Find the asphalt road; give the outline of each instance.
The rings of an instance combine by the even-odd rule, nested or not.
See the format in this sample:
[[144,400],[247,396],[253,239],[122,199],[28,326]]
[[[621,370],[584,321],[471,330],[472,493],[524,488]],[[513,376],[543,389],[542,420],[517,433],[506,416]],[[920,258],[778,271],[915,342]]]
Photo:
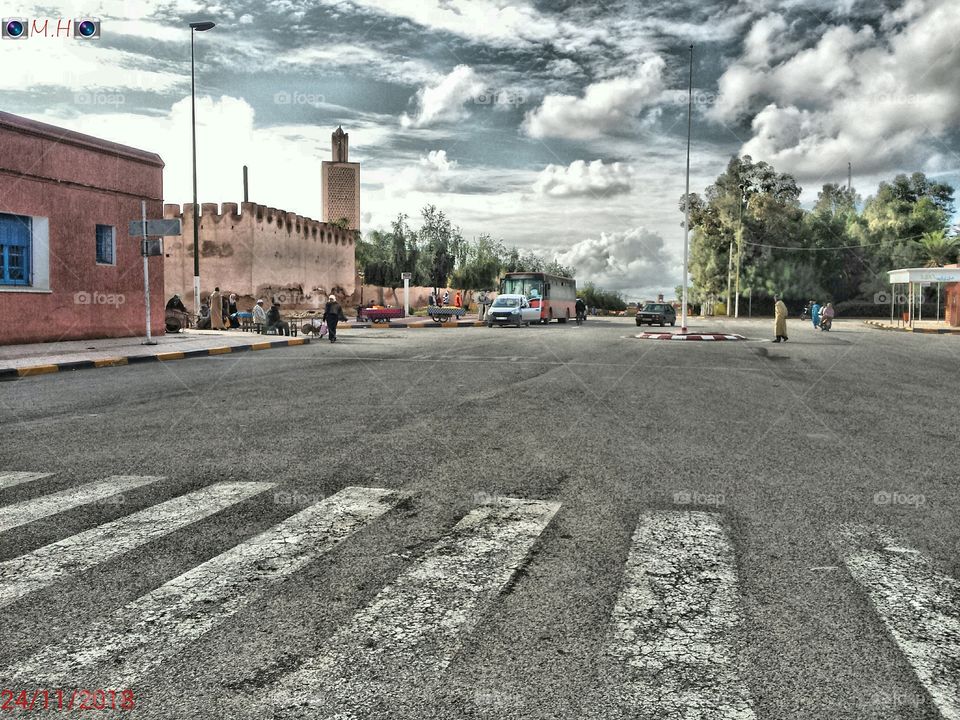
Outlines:
[[[132,689],[135,710],[84,716],[146,718],[617,718],[960,718],[960,502],[954,453],[958,437],[957,383],[960,337],[899,334],[840,320],[828,335],[792,321],[788,344],[770,344],[771,321],[697,325],[747,335],[749,342],[687,343],[639,340],[630,321],[590,319],[584,326],[348,331],[338,343],[20,379],[0,387],[0,688],[28,691],[36,705],[24,717],[62,717],[67,713],[37,710],[35,689]],[[88,484],[127,475],[118,493]],[[47,477],[5,476],[14,472],[50,473]]]

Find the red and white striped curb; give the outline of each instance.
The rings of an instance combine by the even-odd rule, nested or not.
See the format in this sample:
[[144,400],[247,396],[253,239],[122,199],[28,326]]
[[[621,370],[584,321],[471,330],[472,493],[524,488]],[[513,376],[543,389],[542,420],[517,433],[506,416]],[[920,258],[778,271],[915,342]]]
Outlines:
[[693,341],[731,341],[746,340],[745,336],[734,334],[706,333],[697,334],[667,333],[644,332],[634,336],[639,339]]

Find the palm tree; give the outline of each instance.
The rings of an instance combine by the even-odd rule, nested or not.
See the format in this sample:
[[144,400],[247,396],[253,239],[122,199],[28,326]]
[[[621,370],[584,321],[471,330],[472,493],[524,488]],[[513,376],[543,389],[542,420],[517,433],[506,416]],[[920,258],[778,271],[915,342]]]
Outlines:
[[949,263],[957,262],[960,251],[960,237],[947,237],[945,230],[924,233],[921,239],[917,242],[925,267],[940,267]]

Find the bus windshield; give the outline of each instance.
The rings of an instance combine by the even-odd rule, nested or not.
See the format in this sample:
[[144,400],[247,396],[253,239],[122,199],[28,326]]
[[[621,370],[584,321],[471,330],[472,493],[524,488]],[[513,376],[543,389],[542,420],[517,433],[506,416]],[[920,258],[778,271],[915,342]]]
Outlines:
[[503,293],[508,294],[523,295],[529,298],[543,297],[543,280],[535,278],[512,278],[508,277],[503,280]]

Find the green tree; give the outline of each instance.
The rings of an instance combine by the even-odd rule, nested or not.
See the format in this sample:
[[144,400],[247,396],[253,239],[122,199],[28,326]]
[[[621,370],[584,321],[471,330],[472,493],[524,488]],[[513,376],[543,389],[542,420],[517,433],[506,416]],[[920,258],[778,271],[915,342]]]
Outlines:
[[953,237],[947,237],[945,230],[926,232],[917,243],[919,247],[919,252],[925,267],[939,267],[957,262],[960,251],[960,239]]
[[495,241],[487,234],[483,234],[473,242],[465,241],[462,245],[462,258],[453,274],[453,282],[456,287],[475,290],[496,288],[503,267],[502,259],[506,251],[501,241]]
[[456,262],[455,253],[461,251],[463,240],[461,230],[454,226],[444,212],[429,204],[422,211],[423,224],[418,232],[421,249],[421,267],[423,276],[436,289],[446,286]]

